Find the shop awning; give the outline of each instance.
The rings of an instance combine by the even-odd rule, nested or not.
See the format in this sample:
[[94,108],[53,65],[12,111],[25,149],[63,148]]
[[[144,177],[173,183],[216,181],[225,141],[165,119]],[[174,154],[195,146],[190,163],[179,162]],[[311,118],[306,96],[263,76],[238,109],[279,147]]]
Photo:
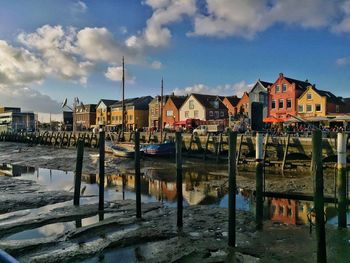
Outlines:
[[263,122],[270,123],[280,123],[285,121],[284,119],[278,118],[271,116],[266,118],[265,119],[264,117]]

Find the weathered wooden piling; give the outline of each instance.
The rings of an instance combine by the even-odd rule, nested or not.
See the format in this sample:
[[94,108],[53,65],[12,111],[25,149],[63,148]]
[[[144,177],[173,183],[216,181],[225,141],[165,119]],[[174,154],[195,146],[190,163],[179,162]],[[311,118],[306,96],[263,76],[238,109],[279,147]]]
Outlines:
[[231,247],[235,247],[236,239],[236,231],[235,233],[236,225],[236,152],[237,136],[237,132],[229,131],[229,141],[228,164],[229,185],[228,206],[228,210],[229,208],[228,215],[228,245]]
[[140,165],[140,135],[139,131],[136,131],[134,134],[135,146],[135,180],[136,200],[136,216],[137,218],[141,218],[141,184]]
[[257,133],[256,136],[256,229],[260,231],[263,227],[263,165],[264,167],[263,160],[263,134],[261,133]]
[[314,183],[314,204],[316,215],[316,227],[317,249],[317,263],[327,262],[326,244],[325,235],[324,209],[324,196],[323,191],[324,185],[323,178],[322,155],[322,134],[320,130],[314,130],[312,134],[312,153],[311,172],[313,177]]
[[74,200],[73,202],[75,206],[79,206],[80,196],[81,181],[82,171],[83,160],[84,148],[84,142],[81,140],[79,140],[77,145],[77,150],[76,169],[74,179]]
[[177,226],[178,228],[182,228],[183,224],[183,202],[182,181],[182,136],[181,132],[176,132],[176,178],[177,198]]
[[347,172],[346,174],[347,158],[347,135],[343,132],[339,132],[337,135],[337,178],[336,183],[337,187],[338,207],[338,228],[347,228],[347,189],[346,191],[347,185],[346,180]]
[[100,130],[99,135],[99,211],[103,211],[104,209],[104,193],[105,165],[105,132],[104,130]]
[[283,159],[282,164],[282,173],[285,169],[286,163],[288,152],[290,141],[290,134],[288,134],[287,137],[287,139],[285,147]]

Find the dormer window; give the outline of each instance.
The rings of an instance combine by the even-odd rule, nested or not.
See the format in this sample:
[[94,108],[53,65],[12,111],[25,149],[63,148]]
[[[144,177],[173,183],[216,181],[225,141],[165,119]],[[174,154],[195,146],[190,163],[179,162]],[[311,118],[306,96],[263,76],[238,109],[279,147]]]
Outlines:
[[194,109],[194,101],[193,100],[189,100],[189,109]]
[[312,98],[312,94],[311,93],[307,93],[307,100],[311,100]]

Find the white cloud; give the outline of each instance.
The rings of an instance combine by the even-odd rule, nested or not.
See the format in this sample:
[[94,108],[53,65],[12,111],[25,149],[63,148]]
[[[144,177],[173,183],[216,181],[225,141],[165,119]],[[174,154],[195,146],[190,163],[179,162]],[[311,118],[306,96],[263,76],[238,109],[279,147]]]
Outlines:
[[177,22],[181,20],[183,16],[193,16],[196,11],[196,0],[148,0],[144,3],[152,7],[153,11],[152,16],[148,19],[146,23],[146,27],[143,31],[141,35],[136,36],[136,35],[131,36],[126,40],[126,44],[130,47],[139,48],[150,46],[151,47],[163,47],[168,45],[171,39],[171,34],[170,30],[166,26],[173,23]]
[[16,106],[16,107],[20,106],[24,111],[29,110],[27,111],[42,112],[48,112],[57,113],[62,112],[60,105],[60,103],[52,99],[51,97],[31,88],[27,87],[13,87],[11,88],[0,85],[0,105],[9,106]]
[[87,9],[87,5],[82,1],[78,1],[74,3],[73,6],[73,12],[78,13],[85,13]]
[[343,58],[339,58],[336,60],[336,64],[340,66],[346,65],[350,64],[350,57],[341,57]]
[[[110,66],[112,67],[108,67],[107,71],[105,73],[105,77],[110,80],[115,81],[121,81],[122,79],[122,67],[120,66]],[[129,71],[127,70],[126,69],[124,74],[125,76],[125,80],[131,83],[135,82],[135,77],[130,75]]]
[[158,69],[162,68],[162,63],[159,61],[154,61],[151,63],[151,67],[154,69]]
[[40,82],[45,76],[47,72],[46,68],[40,59],[36,58],[34,54],[22,48],[16,48],[10,45],[6,42],[0,39],[0,83],[3,85],[22,85],[27,83],[36,82]]
[[263,31],[272,26],[279,23],[289,25],[294,25],[309,28],[329,27],[337,19],[341,8],[340,1],[316,0],[306,0],[300,5],[294,0],[273,1],[269,0],[206,0],[207,6],[207,14],[197,13],[194,19],[194,31],[189,35],[200,35],[216,37],[237,36],[252,38],[259,32]]
[[240,82],[233,84],[229,84],[221,85],[214,87],[210,87],[206,85],[202,84],[195,84],[195,85],[183,88],[176,88],[172,91],[177,95],[185,95],[193,93],[206,94],[210,95],[231,96],[235,95],[239,96],[242,96],[245,91],[249,91],[252,87],[255,84],[248,84],[244,81],[240,81]]

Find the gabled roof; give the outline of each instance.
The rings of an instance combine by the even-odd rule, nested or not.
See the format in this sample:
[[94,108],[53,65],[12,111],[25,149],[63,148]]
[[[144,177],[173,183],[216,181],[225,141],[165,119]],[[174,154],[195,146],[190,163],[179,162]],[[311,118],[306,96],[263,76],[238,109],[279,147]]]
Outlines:
[[311,87],[321,96],[326,97],[328,102],[336,104],[344,104],[344,102],[341,97],[338,97],[336,96],[332,93],[331,92],[317,89],[315,87]]
[[187,97],[188,96],[170,96],[169,99],[171,99],[177,109],[179,109],[183,104],[186,101]]
[[259,79],[258,82],[260,82],[266,89],[269,85],[270,86],[274,84],[269,82],[263,81]]
[[119,101],[117,100],[103,99],[102,99],[98,102],[97,107],[100,105],[101,101],[102,102],[108,107],[117,102]]
[[304,91],[306,90],[308,86],[312,86],[312,84],[307,81],[309,80],[304,81],[298,80],[292,78],[284,77],[288,82],[292,84],[293,83],[295,83],[296,87],[297,88]]
[[229,96],[225,97],[230,103],[233,107],[237,106],[237,105],[241,98],[240,98],[235,95],[236,96]]
[[[149,102],[153,99],[151,96],[144,96],[142,97],[138,97],[125,99],[124,102],[125,107],[132,106],[133,106],[137,109],[142,109],[147,110]],[[122,107],[122,101],[118,101],[111,105],[112,108],[114,108]]]
[[214,95],[210,95],[200,94],[192,93],[191,95],[197,99],[199,103],[203,105],[206,108],[214,108],[214,107],[211,102],[218,101],[218,109],[227,109],[226,107],[219,98],[218,96]]

